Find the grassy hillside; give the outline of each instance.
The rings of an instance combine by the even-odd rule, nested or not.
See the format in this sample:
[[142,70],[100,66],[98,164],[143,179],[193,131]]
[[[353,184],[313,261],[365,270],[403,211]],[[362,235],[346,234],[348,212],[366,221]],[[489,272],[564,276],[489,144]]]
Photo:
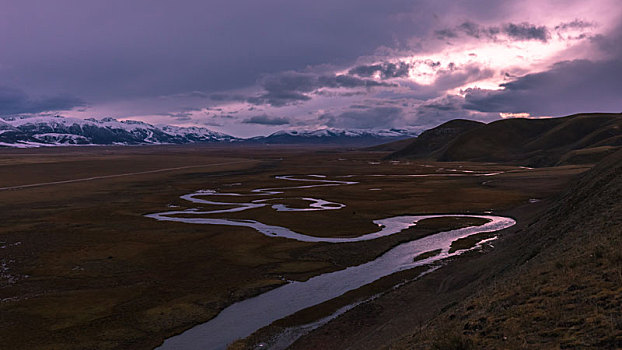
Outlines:
[[467,161],[510,162],[535,167],[565,164],[594,163],[612,153],[622,145],[622,114],[579,114],[560,118],[540,119],[509,119],[501,120],[477,127],[468,127],[455,133],[435,138],[422,137],[426,134],[453,122],[459,122],[462,126],[467,121],[459,120],[449,122],[422,134],[419,138],[403,149],[392,154],[390,158],[424,158],[442,161]]
[[583,348],[590,349],[622,349],[622,153],[618,152],[608,157],[560,196],[557,204],[521,233],[520,250],[522,254],[510,268],[489,280],[476,292],[457,304],[450,305],[423,327],[388,347],[392,349],[508,349],[520,348],[535,349]]
[[364,149],[368,151],[383,152],[395,152],[401,150],[411,144],[417,138],[408,138],[378,145],[366,148]]
[[411,142],[401,149],[392,154],[389,158],[398,158],[402,157],[417,158],[432,158],[444,147],[458,136],[468,131],[486,125],[482,122],[460,119],[455,119],[429,130],[427,130],[417,137],[411,140]]

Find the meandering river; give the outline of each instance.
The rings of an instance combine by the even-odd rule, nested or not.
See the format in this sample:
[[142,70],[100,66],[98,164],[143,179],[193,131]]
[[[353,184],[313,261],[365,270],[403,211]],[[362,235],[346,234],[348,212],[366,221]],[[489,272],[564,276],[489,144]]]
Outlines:
[[[159,349],[191,350],[226,349],[227,345],[238,339],[245,337],[277,320],[309,307],[319,304],[399,271],[425,265],[464,252],[464,250],[449,253],[451,243],[458,239],[482,232],[493,232],[513,226],[516,222],[511,218],[491,215],[453,214],[398,216],[373,221],[380,227],[377,232],[350,238],[324,238],[295,232],[285,227],[265,224],[254,220],[236,220],[224,218],[187,217],[241,211],[265,206],[278,198],[254,200],[246,203],[233,203],[212,201],[203,198],[213,196],[277,195],[288,189],[327,186],[353,185],[358,182],[329,180],[318,174],[305,178],[286,176],[278,177],[283,180],[312,182],[314,184],[291,187],[255,189],[250,194],[222,193],[210,190],[199,191],[181,197],[191,202],[206,205],[232,206],[231,208],[208,211],[192,209],[171,211],[146,215],[156,220],[182,222],[194,224],[229,225],[250,227],[269,237],[281,237],[309,242],[347,243],[373,239],[394,234],[415,225],[420,220],[444,217],[471,217],[489,220],[486,224],[441,232],[398,245],[370,262],[314,277],[304,282],[292,282],[257,296],[231,305],[220,312],[216,317],[181,334],[167,339]],[[290,208],[282,204],[271,204],[275,210],[331,210],[343,208],[344,204],[306,197],[302,199],[311,203],[308,208]],[[440,249],[441,253],[426,259],[414,261],[414,257],[423,253]]]

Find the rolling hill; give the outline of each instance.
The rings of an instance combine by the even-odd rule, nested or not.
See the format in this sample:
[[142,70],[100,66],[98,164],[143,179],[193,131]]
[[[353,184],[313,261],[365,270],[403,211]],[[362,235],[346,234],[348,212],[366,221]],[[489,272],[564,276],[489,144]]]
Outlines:
[[454,119],[434,128],[425,131],[400,150],[395,152],[392,156],[396,158],[403,157],[410,157],[414,158],[423,157],[428,157],[444,147],[458,136],[468,131],[486,125],[481,122],[462,119]]
[[593,163],[612,153],[622,145],[622,114],[593,113],[595,114],[578,114],[560,118],[538,119],[505,119],[486,124],[461,120],[454,120],[423,133],[404,148],[391,154],[388,158],[418,158],[442,161],[466,161],[507,162],[536,167],[566,164]]

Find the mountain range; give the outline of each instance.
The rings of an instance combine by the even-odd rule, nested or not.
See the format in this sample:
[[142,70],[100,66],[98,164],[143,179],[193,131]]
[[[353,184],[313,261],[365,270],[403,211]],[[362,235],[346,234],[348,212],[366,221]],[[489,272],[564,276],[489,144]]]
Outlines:
[[412,137],[416,135],[415,131],[399,129],[379,130],[356,130],[334,129],[278,131],[270,135],[244,139],[221,133],[200,127],[182,127],[167,125],[154,125],[143,122],[128,120],[120,121],[113,118],[95,119],[82,119],[57,116],[48,116],[44,117],[0,117],[0,146],[11,147],[26,147],[80,145],[128,145],[151,144],[220,143],[277,144],[318,144],[360,146],[369,146]]
[[415,137],[417,132],[411,130],[401,129],[368,130],[358,129],[343,129],[327,128],[329,129],[309,130],[288,130],[278,131],[270,135],[256,137],[244,140],[244,142],[266,144],[327,144],[355,146],[370,146]]
[[104,145],[121,144],[125,145],[144,144],[211,142],[230,142],[236,140],[232,136],[197,127],[178,127],[166,125],[157,126],[137,121],[119,121],[113,118],[105,118],[100,120],[71,118],[54,116],[52,117],[6,117],[0,120],[0,145],[12,147],[27,147],[65,145]]

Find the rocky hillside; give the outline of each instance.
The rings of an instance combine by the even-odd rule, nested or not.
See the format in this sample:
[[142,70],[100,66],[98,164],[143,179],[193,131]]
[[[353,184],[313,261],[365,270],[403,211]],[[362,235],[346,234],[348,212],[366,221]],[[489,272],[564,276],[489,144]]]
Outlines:
[[[484,124],[467,123],[463,120],[455,120],[423,133],[408,146],[392,154],[389,158],[420,158],[444,161],[467,161],[510,162],[533,167],[566,164],[593,163],[612,153],[622,145],[622,114],[579,114],[561,118],[539,119],[507,119]],[[453,128],[454,123],[462,128]]]

